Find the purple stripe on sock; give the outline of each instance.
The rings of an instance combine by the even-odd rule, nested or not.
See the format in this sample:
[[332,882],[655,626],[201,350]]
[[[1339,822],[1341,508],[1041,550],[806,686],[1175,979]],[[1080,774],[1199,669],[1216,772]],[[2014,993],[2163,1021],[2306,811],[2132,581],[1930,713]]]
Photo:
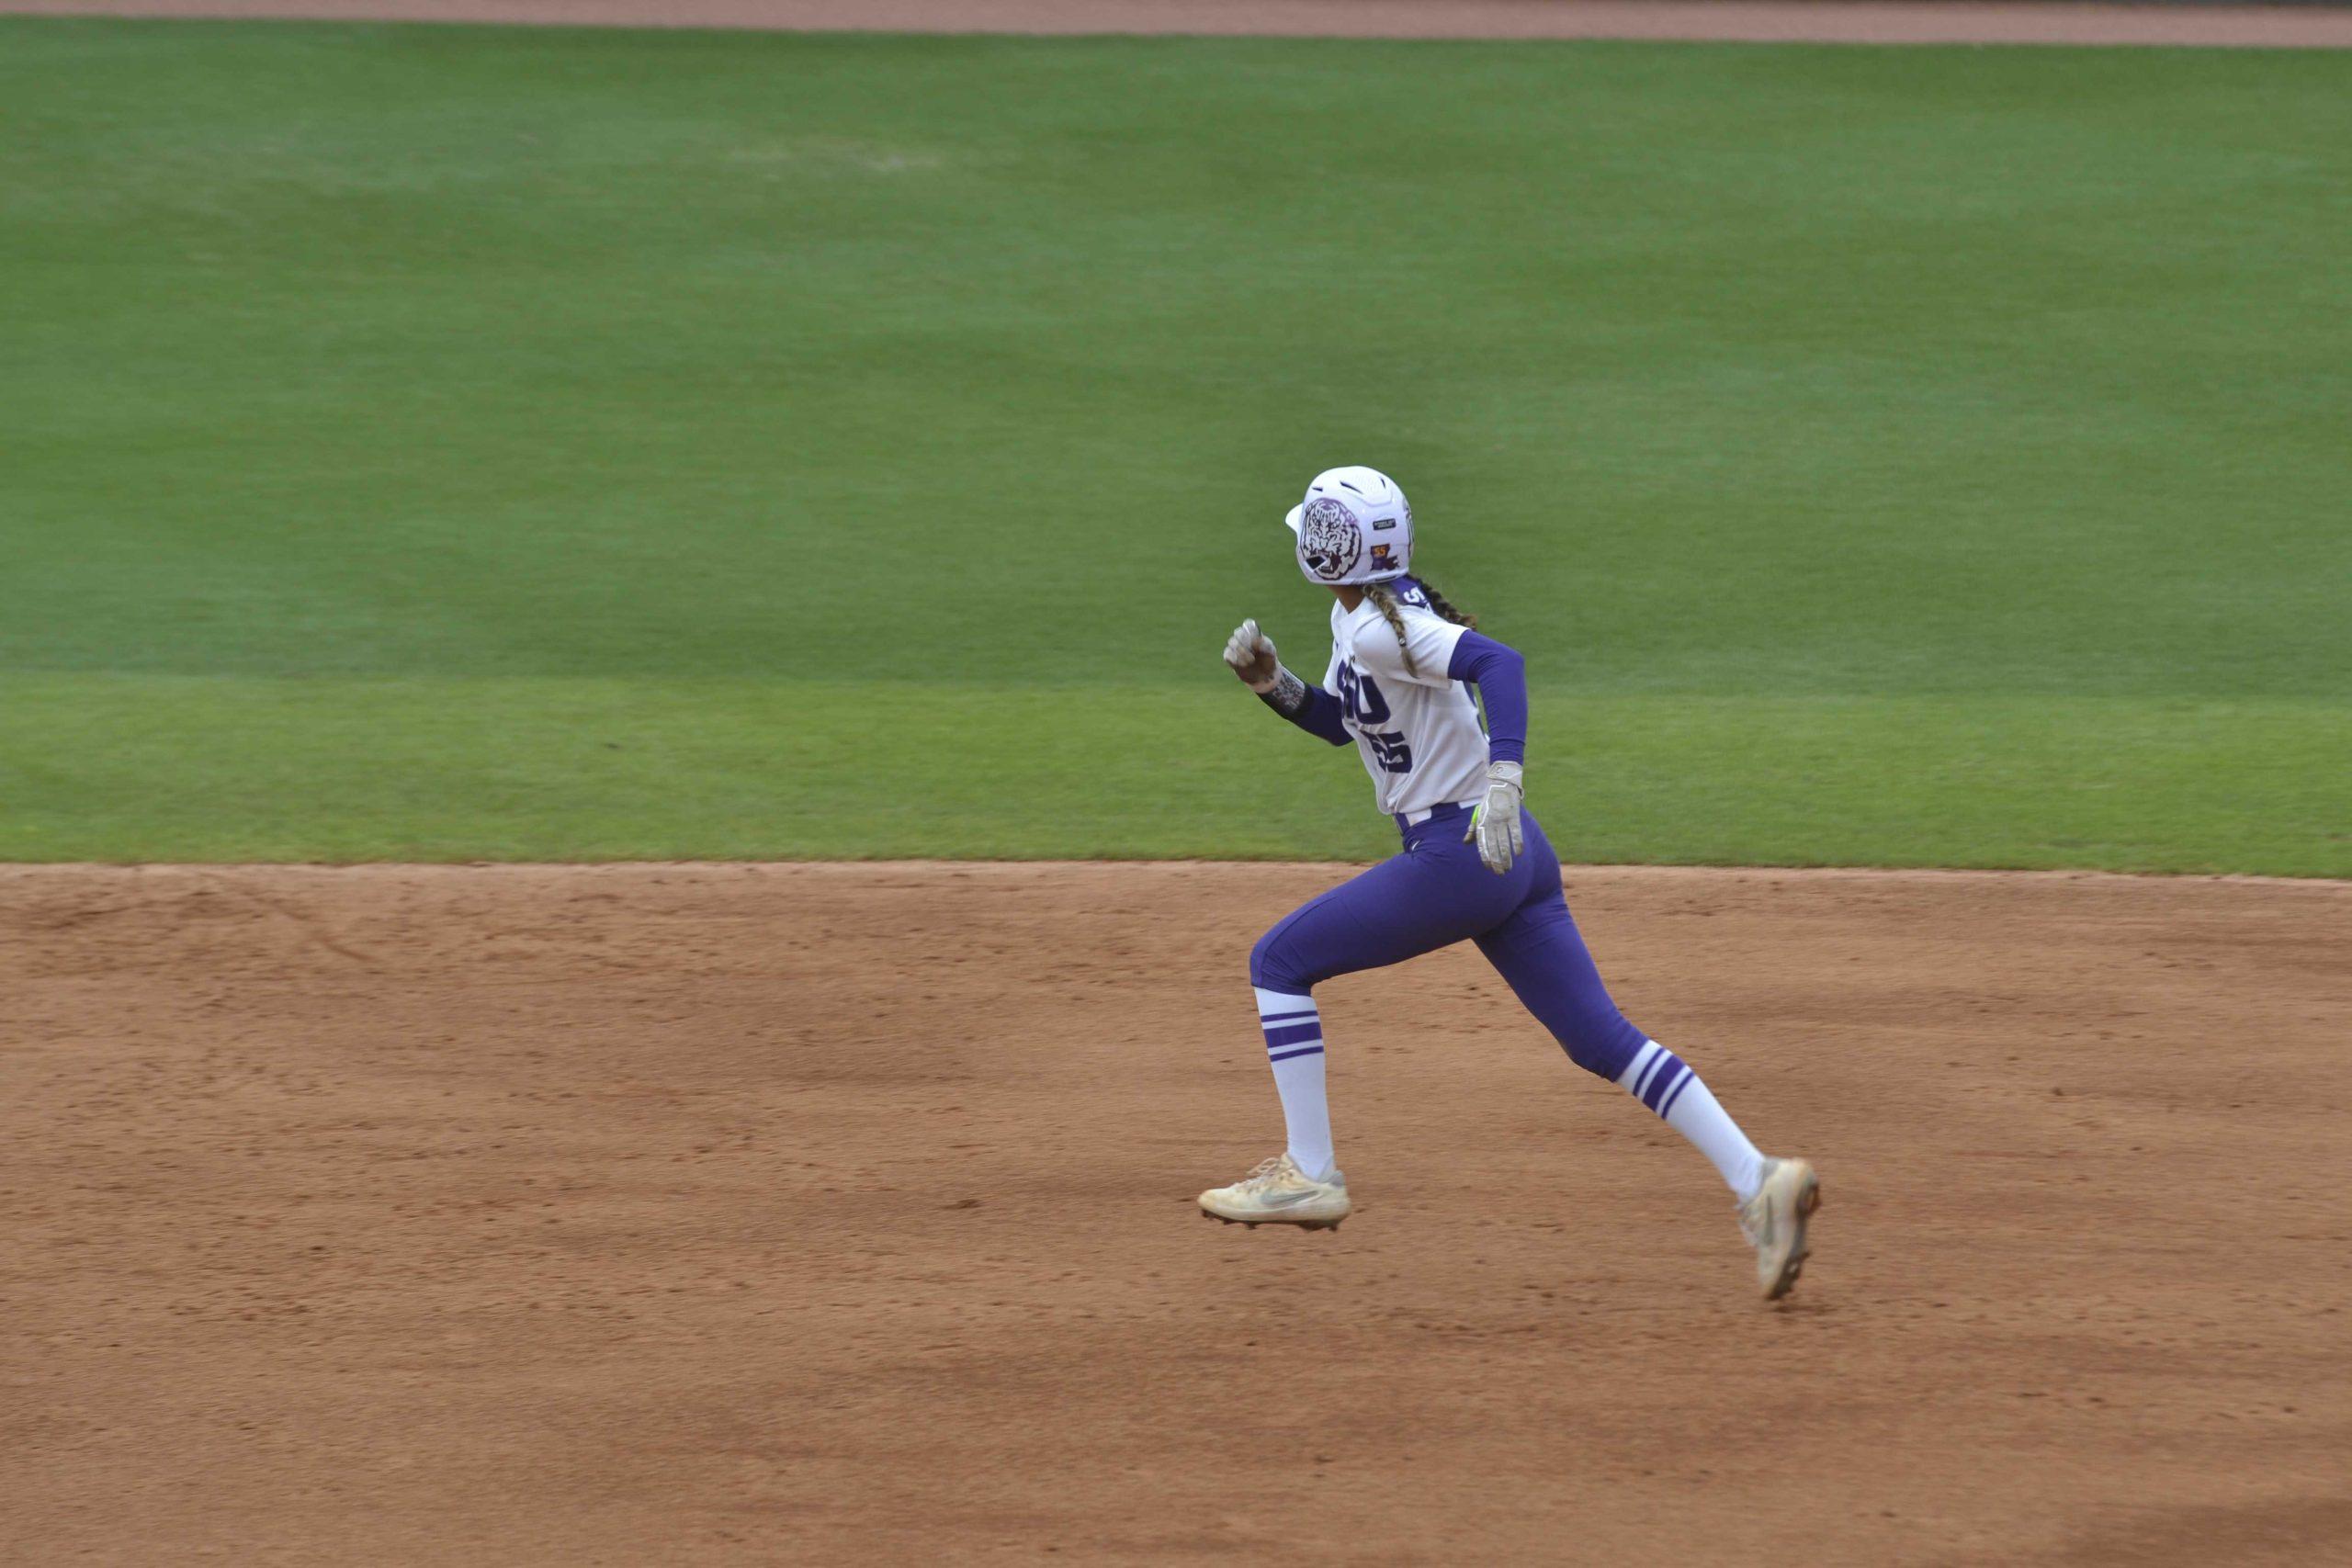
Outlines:
[[1645,1105],[1662,1115],[1660,1106],[1668,1089],[1679,1086],[1681,1078],[1689,1070],[1679,1060],[1669,1055],[1670,1066],[1653,1076],[1649,1089],[1642,1096]]
[[1637,1098],[1642,1097],[1662,1066],[1666,1063],[1674,1059],[1671,1053],[1659,1046],[1656,1055],[1637,1077],[1632,1090]]
[[1695,1072],[1687,1070],[1676,1088],[1664,1098],[1657,1112],[1662,1120],[1668,1118],[1675,1101],[1697,1077]]
[[1321,1037],[1319,1022],[1306,1022],[1267,1028],[1264,1032],[1266,1043],[1270,1050],[1309,1041],[1319,1041]]
[[1269,1060],[1273,1063],[1278,1063],[1312,1055],[1323,1054],[1324,1048],[1319,1043],[1308,1047],[1273,1054],[1270,1054]]
[[1261,1015],[1261,1025],[1318,1017],[1318,1010],[1312,1008],[1304,1010]]

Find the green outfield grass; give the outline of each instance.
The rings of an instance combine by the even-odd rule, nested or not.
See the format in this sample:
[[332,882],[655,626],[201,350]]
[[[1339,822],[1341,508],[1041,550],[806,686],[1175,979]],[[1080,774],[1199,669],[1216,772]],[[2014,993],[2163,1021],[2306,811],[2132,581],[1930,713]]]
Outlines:
[[2352,872],[2352,54],[872,38],[12,20],[0,39],[0,858],[60,859],[1022,855],[1373,856],[1394,843],[1355,762],[1266,716],[1215,658],[1233,621],[1257,614],[1301,669],[1322,669],[1326,598],[1297,579],[1279,514],[1319,466],[1378,463],[1412,492],[1430,574],[1528,655],[1538,700],[1529,795],[1565,855],[1586,860]]

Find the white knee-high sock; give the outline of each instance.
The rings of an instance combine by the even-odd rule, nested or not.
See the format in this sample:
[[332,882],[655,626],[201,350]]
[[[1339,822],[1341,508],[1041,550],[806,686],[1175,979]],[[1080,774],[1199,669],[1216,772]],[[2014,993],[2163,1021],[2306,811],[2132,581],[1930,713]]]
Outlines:
[[1335,1161],[1326,1096],[1324,1051],[1318,1008],[1311,996],[1284,994],[1259,988],[1255,991],[1269,1056],[1285,1117],[1289,1156],[1304,1174],[1317,1181],[1329,1179]]
[[1763,1156],[1722,1107],[1698,1075],[1671,1052],[1654,1041],[1647,1041],[1616,1081],[1683,1135],[1713,1163],[1741,1202],[1753,1196],[1761,1184]]

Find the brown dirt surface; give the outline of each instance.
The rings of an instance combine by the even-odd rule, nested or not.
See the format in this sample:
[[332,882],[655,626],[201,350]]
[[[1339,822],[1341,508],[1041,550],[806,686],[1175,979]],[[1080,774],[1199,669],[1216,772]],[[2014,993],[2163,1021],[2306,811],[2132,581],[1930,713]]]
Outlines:
[[2352,48],[2352,11],[2300,6],[2112,5],[1953,0],[1871,3],[1868,0],[0,0],[0,12],[224,17],[291,17],[861,30],[1551,39],[1606,38],[1768,41],[2133,44]]
[[1276,1147],[1280,1126],[1243,968],[1255,932],[1344,871],[1310,865],[894,865],[0,869],[0,1562],[527,1564],[936,1562],[2314,1563],[2352,1560],[2352,885],[2075,875],[1576,870],[1570,900],[1628,1012],[1687,1055],[1770,1148],[1815,1157],[1827,1194],[1813,1268],[1786,1307],[1764,1307],[1713,1171],[1623,1094],[1576,1072],[1467,948],[1324,987],[1338,1131],[1361,1211],[1335,1235],[1206,1224],[1191,1199]]

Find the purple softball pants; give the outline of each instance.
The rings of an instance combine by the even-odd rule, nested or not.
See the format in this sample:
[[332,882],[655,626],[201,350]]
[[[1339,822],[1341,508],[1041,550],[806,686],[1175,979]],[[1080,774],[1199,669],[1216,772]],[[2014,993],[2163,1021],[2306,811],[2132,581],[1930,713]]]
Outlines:
[[1557,857],[1532,814],[1522,814],[1526,847],[1505,875],[1487,870],[1474,844],[1463,840],[1470,814],[1457,807],[1440,807],[1440,814],[1404,829],[1404,851],[1303,905],[1270,929],[1253,948],[1250,968],[1253,987],[1305,996],[1321,980],[1389,964],[1472,939],[1530,1012],[1552,1032],[1577,1066],[1614,1082],[1647,1039],[1623,1017],[1610,997],[1566,905]]

